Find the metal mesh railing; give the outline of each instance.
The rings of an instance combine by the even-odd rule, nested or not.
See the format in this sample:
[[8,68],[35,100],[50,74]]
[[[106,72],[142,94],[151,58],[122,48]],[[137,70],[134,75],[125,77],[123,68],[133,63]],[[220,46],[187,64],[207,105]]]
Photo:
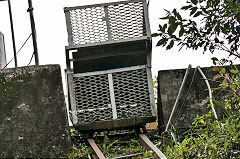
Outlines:
[[136,38],[146,36],[146,30],[144,14],[143,0],[131,0],[133,1],[128,1],[98,5],[65,8],[65,11],[67,23],[69,39],[69,44],[72,45],[85,44],[101,42],[109,41],[113,41],[125,39]]
[[143,3],[141,2],[124,4],[113,5],[109,5],[108,7],[109,19],[110,23],[111,35],[113,40],[117,40],[131,38],[135,38],[144,36],[147,34],[146,33],[143,10]]
[[118,118],[138,117],[147,116],[151,116],[151,108],[149,94],[147,75],[146,69],[138,69],[140,70],[135,70],[131,71],[121,72],[114,74],[113,75],[114,86],[115,98],[117,108]]
[[77,9],[69,10],[70,14],[71,28],[73,44],[82,44],[98,42],[107,41],[108,39],[108,33],[106,32],[107,28],[106,21],[102,18],[105,16],[103,7],[90,7],[92,8]]
[[[115,98],[117,113],[117,119],[125,119],[133,117],[141,117],[152,116],[152,108],[150,102],[147,74],[146,68],[140,69],[128,71],[118,72],[112,73],[113,85],[115,94]],[[100,121],[113,120],[113,115],[111,102],[110,97],[109,81],[108,74],[101,74],[99,75],[91,75],[87,76],[73,77],[75,101],[76,104],[77,116],[79,123]]]
[[108,76],[106,75],[96,75],[94,76],[74,77],[73,79],[74,87],[74,91],[76,102],[76,107],[78,120],[81,122],[89,122],[107,120],[111,120],[112,118],[112,113],[111,109],[110,96],[108,82]]

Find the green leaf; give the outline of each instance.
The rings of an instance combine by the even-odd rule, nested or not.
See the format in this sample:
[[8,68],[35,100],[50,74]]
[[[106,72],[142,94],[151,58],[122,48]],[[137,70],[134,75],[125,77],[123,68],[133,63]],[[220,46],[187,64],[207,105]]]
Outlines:
[[158,33],[154,33],[150,36],[155,37],[159,36],[159,34]]
[[197,17],[203,13],[200,11],[199,10],[196,14],[195,13],[193,17]]
[[220,72],[221,74],[225,74],[226,73],[226,69],[224,68],[222,68]]
[[178,24],[176,23],[174,23],[170,25],[168,29],[168,32],[170,35],[173,34],[176,30],[178,26]]
[[169,18],[169,24],[172,24],[176,23],[176,18],[172,16]]
[[165,38],[161,39],[160,39],[157,44],[156,46],[160,46],[165,44],[167,41],[167,39]]
[[186,10],[192,7],[192,5],[187,5],[189,6],[184,6],[180,9],[182,10]]
[[238,74],[240,72],[238,70],[232,69],[229,71],[234,74]]
[[164,33],[167,27],[167,24],[164,24],[164,25],[162,29],[162,30]]
[[170,50],[174,45],[174,40],[171,40],[171,41],[167,47],[166,50]]
[[224,103],[217,100],[212,99],[212,100],[222,111],[226,116],[227,117],[231,117],[232,115],[225,106],[225,104]]
[[191,0],[191,2],[195,5],[199,2],[196,0]]
[[182,17],[181,16],[176,10],[175,8],[173,11],[173,12],[175,16],[176,16],[178,20],[182,21]]
[[192,15],[196,12],[198,8],[196,7],[195,7],[191,8],[190,16],[191,15]]
[[179,32],[179,37],[181,37],[184,33],[185,31],[183,27],[182,26]]

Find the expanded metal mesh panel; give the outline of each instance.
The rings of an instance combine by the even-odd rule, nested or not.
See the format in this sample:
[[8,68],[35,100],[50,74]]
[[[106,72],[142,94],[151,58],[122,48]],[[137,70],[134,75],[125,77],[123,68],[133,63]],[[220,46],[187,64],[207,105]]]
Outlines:
[[113,106],[111,100],[112,95],[109,87],[110,79],[113,83],[114,98],[116,106],[117,114],[117,119],[125,119],[135,117],[143,117],[152,116],[152,108],[151,108],[149,92],[148,81],[146,68],[142,69],[138,69],[129,71],[116,72],[111,73],[113,78],[109,78],[108,74],[88,75],[80,76],[73,77],[73,85],[75,98],[77,117],[79,123],[101,121],[106,121],[113,120]]
[[71,27],[73,42],[75,44],[82,44],[98,42],[107,41],[108,37],[108,35],[106,31],[107,29],[106,21],[103,18],[105,15],[103,7],[93,7],[89,8],[79,9],[70,10],[70,15]]
[[143,3],[141,2],[133,3],[115,5],[112,5],[108,6],[109,19],[110,21],[111,35],[113,40],[117,40],[130,38],[134,38],[141,37],[145,35],[146,35],[146,31],[145,27],[143,9]]
[[138,117],[145,116],[151,116],[151,109],[149,95],[149,90],[148,85],[147,74],[146,69],[138,69],[140,70],[135,70],[131,71],[121,72],[113,74],[114,89],[115,95],[115,102],[116,102],[118,118]]
[[65,9],[66,18],[69,23],[67,23],[70,40],[70,45],[86,44],[99,42],[110,41],[114,41],[122,39],[126,39],[135,38],[146,36],[146,28],[144,16],[144,12],[143,1],[141,0],[138,1],[134,0],[135,1],[113,3],[98,5],[75,7]]
[[93,76],[75,77],[73,79],[74,87],[74,91],[76,102],[77,116],[80,122],[88,122],[106,120],[111,120],[112,118],[112,112],[111,107],[108,106],[112,103],[110,103],[110,96],[108,82],[108,76],[106,75],[97,75]]

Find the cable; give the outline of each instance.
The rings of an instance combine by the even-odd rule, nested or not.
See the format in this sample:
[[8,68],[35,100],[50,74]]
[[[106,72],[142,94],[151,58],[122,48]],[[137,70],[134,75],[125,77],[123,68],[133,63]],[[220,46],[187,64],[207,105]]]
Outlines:
[[[32,34],[31,32],[30,34],[26,40],[25,41],[17,52],[16,54],[18,54],[22,49],[25,45],[31,36]],[[4,69],[11,63],[14,58],[13,58],[4,66],[3,70]]]
[[32,61],[34,54],[35,53],[33,53],[29,62],[27,66],[29,66]]

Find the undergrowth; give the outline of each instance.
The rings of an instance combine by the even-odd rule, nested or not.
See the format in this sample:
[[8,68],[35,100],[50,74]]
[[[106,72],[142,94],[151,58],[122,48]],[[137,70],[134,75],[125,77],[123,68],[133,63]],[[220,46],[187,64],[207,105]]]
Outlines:
[[[165,155],[170,159],[183,159],[187,158],[194,159],[235,159],[240,158],[240,92],[240,73],[236,67],[228,71],[224,68],[219,67],[214,69],[219,72],[214,78],[214,80],[221,79],[220,86],[212,91],[221,90],[225,92],[225,96],[220,101],[213,99],[215,107],[219,107],[225,116],[220,120],[215,119],[212,111],[201,116],[197,115],[190,129],[185,133],[185,137],[180,141],[173,126],[169,131],[161,135],[155,135],[156,139],[154,142]],[[102,138],[96,138],[96,141],[104,155],[111,158],[120,154],[125,155],[132,153],[142,153],[141,157],[137,156],[135,159],[146,157],[154,157],[153,151],[147,151],[143,149],[138,140],[129,138],[126,136],[124,139],[120,138],[109,139],[107,135]],[[80,133],[76,132],[72,132],[72,136],[75,140],[74,145],[69,153],[63,158],[88,158],[88,154],[93,154],[93,152],[83,139],[77,141],[76,138],[82,138]]]

